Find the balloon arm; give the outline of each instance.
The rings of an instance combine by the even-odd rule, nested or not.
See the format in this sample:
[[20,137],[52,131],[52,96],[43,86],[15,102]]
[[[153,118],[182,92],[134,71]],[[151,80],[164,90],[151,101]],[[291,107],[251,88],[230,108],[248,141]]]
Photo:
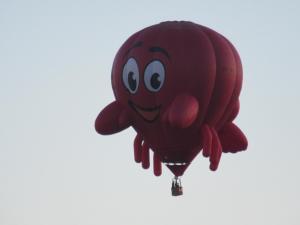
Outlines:
[[100,134],[105,135],[116,133],[121,131],[127,128],[131,125],[131,121],[129,113],[126,110],[119,102],[115,101],[114,101],[104,108],[100,113],[97,118],[95,122],[95,127],[96,131]]
[[181,94],[176,97],[173,101],[169,108],[166,111],[164,116],[163,114],[163,120],[171,125],[171,126],[181,128],[186,128],[192,125],[196,119],[198,114],[199,109],[199,105],[198,100],[194,97],[190,95],[185,94]]
[[245,150],[247,149],[248,143],[246,136],[243,133],[235,124],[230,122],[230,123],[225,124],[222,128],[218,133],[220,140],[221,143],[223,148],[223,152],[229,152],[234,153]]

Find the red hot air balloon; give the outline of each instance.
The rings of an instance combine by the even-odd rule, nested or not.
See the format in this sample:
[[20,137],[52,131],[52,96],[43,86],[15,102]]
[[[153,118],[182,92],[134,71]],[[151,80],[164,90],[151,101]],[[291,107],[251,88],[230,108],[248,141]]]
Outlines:
[[239,96],[242,85],[242,67],[240,58],[235,48],[225,37],[209,28],[191,22],[179,21],[165,22],[148,27],[132,35],[120,48],[115,58],[112,69],[112,86],[116,100],[111,103],[103,109],[96,119],[95,126],[97,132],[104,135],[119,132],[131,126],[135,129],[137,133],[134,143],[134,153],[135,161],[142,164],[143,169],[149,168],[149,148],[153,151],[153,161],[154,174],[158,177],[161,173],[161,161],[169,168],[175,176],[174,183],[178,185],[178,177],[182,175],[192,161],[201,150],[204,157],[209,157],[211,170],[215,171],[218,167],[222,152],[234,153],[247,149],[247,140],[244,134],[233,122],[239,111]]

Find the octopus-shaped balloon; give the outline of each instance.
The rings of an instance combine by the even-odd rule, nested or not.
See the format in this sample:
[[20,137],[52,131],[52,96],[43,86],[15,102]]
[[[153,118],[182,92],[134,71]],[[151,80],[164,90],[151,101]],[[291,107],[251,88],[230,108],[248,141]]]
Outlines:
[[134,153],[135,161],[141,163],[143,168],[149,168],[150,163],[149,156],[149,148],[153,151],[153,166],[156,177],[160,175],[162,162],[172,171],[175,176],[181,176],[197,154],[201,151],[204,157],[209,157],[211,170],[215,171],[218,167],[222,152],[229,152],[233,153],[247,149],[247,140],[244,134],[233,122],[239,111],[239,96],[242,84],[242,67],[240,58],[234,46],[224,37],[218,33],[206,27],[191,22],[179,21],[165,22],[148,27],[132,35],[120,48],[115,58],[112,69],[112,86],[116,100],[104,108],[96,119],[95,126],[97,132],[104,135],[116,133],[132,126],[137,133],[134,143]]

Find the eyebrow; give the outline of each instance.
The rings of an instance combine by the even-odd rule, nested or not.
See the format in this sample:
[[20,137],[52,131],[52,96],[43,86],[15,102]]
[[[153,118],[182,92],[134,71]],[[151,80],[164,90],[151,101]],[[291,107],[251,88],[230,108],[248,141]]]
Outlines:
[[160,47],[156,46],[152,46],[154,47],[150,47],[149,50],[151,52],[159,52],[163,54],[169,59],[170,59],[169,53],[164,49]]
[[129,54],[132,49],[139,47],[141,47],[143,43],[140,41],[138,42],[137,42],[131,47],[126,51],[123,57],[124,58]]

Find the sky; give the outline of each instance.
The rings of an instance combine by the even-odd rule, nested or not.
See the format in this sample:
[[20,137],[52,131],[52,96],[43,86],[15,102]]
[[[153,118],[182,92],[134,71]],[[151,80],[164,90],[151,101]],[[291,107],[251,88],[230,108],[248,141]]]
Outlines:
[[[300,49],[300,1],[232,1],[169,1],[80,1],[74,0],[34,1],[0,0],[0,209],[0,225],[114,225],[118,224],[143,225],[190,225],[194,224],[217,225],[267,225],[300,225],[300,175],[298,135],[300,131],[299,53]],[[132,144],[136,132],[131,128],[112,136],[99,136],[94,129],[94,121],[101,109],[114,100],[110,79],[112,63],[117,50],[130,35],[143,28],[166,20],[187,20],[207,26],[226,36],[238,50],[243,63],[244,77],[243,89],[240,97],[241,109],[236,122],[247,136],[249,143],[248,151],[237,154],[223,154],[218,171],[210,172],[208,160],[199,155],[193,162],[182,179],[185,195],[175,198],[170,195],[170,183],[173,176],[164,166],[162,177],[154,177],[152,169],[146,170],[134,162]]]

